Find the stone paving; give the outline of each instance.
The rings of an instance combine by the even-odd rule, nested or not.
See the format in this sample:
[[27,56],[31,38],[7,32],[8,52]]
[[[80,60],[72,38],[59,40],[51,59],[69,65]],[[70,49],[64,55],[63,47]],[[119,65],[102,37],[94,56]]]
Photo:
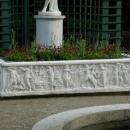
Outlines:
[[130,94],[124,95],[104,95],[106,94],[99,96],[90,95],[78,96],[72,96],[66,97],[68,96],[56,97],[41,97],[29,98],[25,98],[19,99],[21,98],[13,99],[0,99],[0,130],[31,130],[32,126],[38,121],[52,114],[68,110],[76,108],[99,105],[108,104],[109,104],[130,103]]

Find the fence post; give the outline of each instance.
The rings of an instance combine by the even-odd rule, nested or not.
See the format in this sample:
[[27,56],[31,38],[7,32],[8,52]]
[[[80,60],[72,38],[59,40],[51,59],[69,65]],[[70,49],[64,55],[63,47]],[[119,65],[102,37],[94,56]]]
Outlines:
[[23,41],[26,45],[29,41],[28,40],[29,36],[28,38],[29,35],[28,34],[28,27],[29,29],[28,25],[29,27],[28,22],[28,15],[29,11],[28,13],[29,9],[28,11],[29,5],[28,6],[29,2],[28,4],[29,1],[28,0],[24,0],[23,5],[24,3],[24,8],[23,6],[24,12],[23,11],[24,19],[24,41]]

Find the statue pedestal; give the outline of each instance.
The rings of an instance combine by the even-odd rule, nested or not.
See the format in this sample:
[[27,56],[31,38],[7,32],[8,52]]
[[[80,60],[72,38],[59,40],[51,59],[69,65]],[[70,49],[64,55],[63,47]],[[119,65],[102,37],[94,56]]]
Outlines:
[[52,11],[42,12],[42,11],[38,13],[38,15],[51,16],[61,16],[61,12],[60,11],[50,12]]
[[65,16],[50,16],[39,14],[40,15],[36,15],[34,16],[36,20],[36,44],[37,42],[38,46],[45,47],[53,46],[58,47],[62,46],[63,38],[63,18],[64,20]]

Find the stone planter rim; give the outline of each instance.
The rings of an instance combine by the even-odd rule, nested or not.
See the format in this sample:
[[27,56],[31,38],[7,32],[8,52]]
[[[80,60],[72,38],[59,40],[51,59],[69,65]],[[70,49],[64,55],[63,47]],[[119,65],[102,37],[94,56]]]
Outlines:
[[103,64],[107,63],[105,64],[109,63],[107,64],[111,63],[109,64],[114,63],[118,63],[116,64],[121,63],[130,62],[130,58],[122,58],[118,59],[103,59],[87,60],[69,60],[53,61],[24,61],[18,62],[8,61],[4,61],[0,62],[1,66],[19,66],[24,65],[24,66],[28,65],[26,66],[32,65],[30,66],[39,65],[66,65],[81,64],[97,64],[101,63]]

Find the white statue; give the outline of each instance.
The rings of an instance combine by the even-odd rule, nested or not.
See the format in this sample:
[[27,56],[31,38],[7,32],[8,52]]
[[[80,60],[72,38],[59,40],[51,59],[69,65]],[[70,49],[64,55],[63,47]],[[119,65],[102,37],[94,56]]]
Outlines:
[[[61,13],[58,8],[58,0],[45,0],[44,8],[43,9],[41,13],[39,14],[50,15],[61,15]],[[49,5],[49,9],[47,12],[47,8]]]

